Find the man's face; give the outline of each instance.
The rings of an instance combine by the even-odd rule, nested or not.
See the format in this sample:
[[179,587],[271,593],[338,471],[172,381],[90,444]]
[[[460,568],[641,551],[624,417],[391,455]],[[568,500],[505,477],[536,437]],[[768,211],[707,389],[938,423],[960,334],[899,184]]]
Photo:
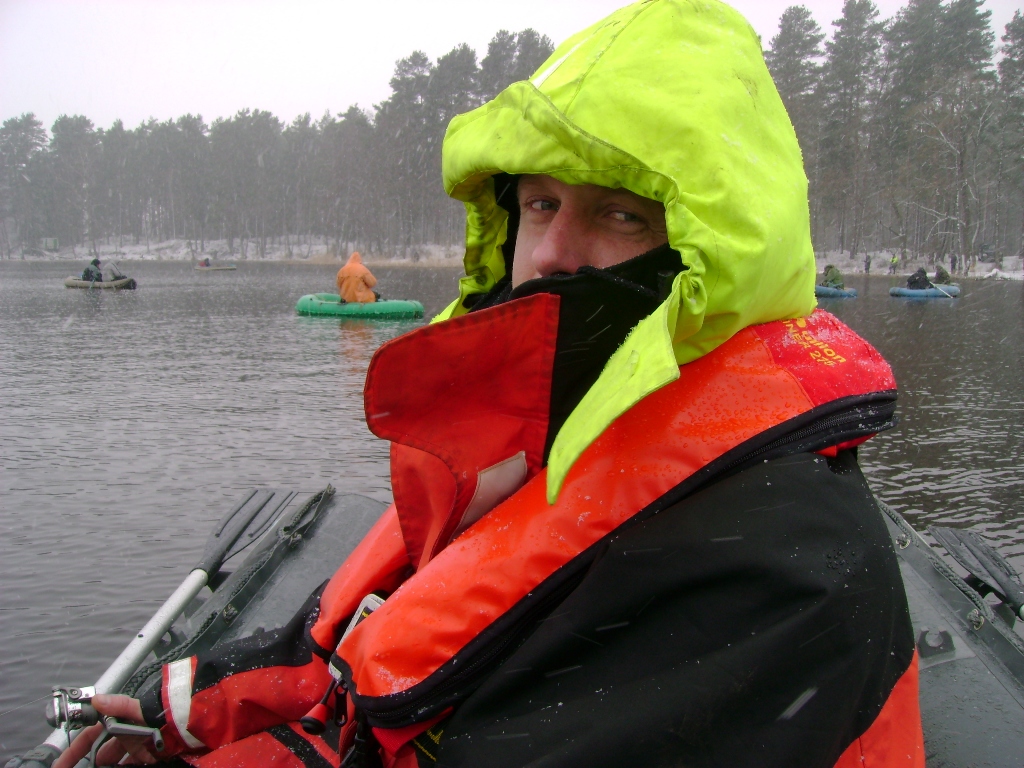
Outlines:
[[612,189],[595,185],[568,185],[546,175],[530,175],[519,178],[518,197],[521,216],[515,249],[512,282],[513,288],[528,280],[557,273],[573,274],[582,266],[605,268],[625,261],[666,243],[667,237],[664,208],[661,203],[642,197],[623,189]]

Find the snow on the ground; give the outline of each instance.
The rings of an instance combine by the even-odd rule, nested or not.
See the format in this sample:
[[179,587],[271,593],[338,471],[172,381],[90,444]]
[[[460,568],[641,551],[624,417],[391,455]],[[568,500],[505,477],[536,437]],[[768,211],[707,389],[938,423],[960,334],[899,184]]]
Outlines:
[[[235,262],[260,260],[317,263],[337,263],[346,261],[352,248],[319,238],[308,241],[299,241],[268,243],[265,256],[260,259],[256,246],[251,240],[242,249],[240,241],[235,240],[230,249],[226,240],[207,241],[201,253],[198,243],[181,240],[133,244],[113,241],[98,244],[96,250],[101,260],[196,260],[207,257],[216,262]],[[416,264],[426,266],[459,266],[463,255],[463,247],[456,245],[419,244],[405,248],[395,248],[385,252],[361,251],[364,261],[371,264]],[[979,262],[965,275],[957,272],[954,277],[1024,280],[1024,265],[1020,256],[1004,258],[1001,266],[993,262]],[[820,275],[827,264],[833,264],[844,274],[864,273],[865,254],[851,257],[848,252],[830,252],[816,254],[817,270]],[[34,251],[21,256],[23,260],[87,261],[94,256],[88,247],[69,248],[54,252]],[[871,274],[887,275],[891,256],[888,252],[871,253]],[[936,266],[923,259],[913,259],[899,264],[897,275],[907,275],[922,267],[932,274]]]
[[[196,241],[181,240],[141,243],[124,242],[119,245],[116,240],[98,243],[94,251],[87,246],[61,248],[58,252],[45,252],[37,249],[13,258],[22,260],[87,261],[98,255],[101,261],[116,260],[134,261],[163,260],[193,261],[208,257],[215,262],[270,261],[290,261],[310,263],[327,263],[344,262],[355,248],[314,237],[311,242],[267,243],[265,255],[261,258],[256,244],[250,239],[242,249],[240,241],[235,240],[230,249],[226,240],[206,241],[203,250]],[[405,248],[398,248],[385,252],[361,250],[362,258],[369,263],[405,263],[451,265],[460,265],[463,252],[462,246],[448,246],[433,244],[419,244]]]
[[[1004,258],[1001,266],[994,262],[979,262],[965,274],[959,271],[953,274],[947,258],[941,265],[951,272],[951,277],[958,279],[963,277],[1017,280],[1024,280],[1024,267],[1021,256]],[[848,252],[838,252],[830,251],[816,254],[817,271],[820,275],[828,264],[835,265],[843,274],[863,274],[865,270],[865,254],[859,254],[852,258]],[[936,266],[923,258],[901,261],[897,267],[896,274],[900,276],[906,276],[923,267],[930,275],[934,273]],[[871,253],[870,274],[885,275],[889,273],[890,261],[892,254],[888,252]]]

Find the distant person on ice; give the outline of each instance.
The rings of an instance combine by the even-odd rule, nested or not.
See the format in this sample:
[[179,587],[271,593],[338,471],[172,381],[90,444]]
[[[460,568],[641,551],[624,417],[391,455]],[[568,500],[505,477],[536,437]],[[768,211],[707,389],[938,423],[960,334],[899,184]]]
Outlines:
[[101,282],[102,280],[101,262],[98,258],[94,258],[83,272],[81,278],[83,281],[96,282]]
[[372,290],[377,281],[368,268],[362,263],[360,253],[353,252],[346,263],[337,273],[337,287],[342,301],[348,303],[372,303],[378,300],[379,295]]

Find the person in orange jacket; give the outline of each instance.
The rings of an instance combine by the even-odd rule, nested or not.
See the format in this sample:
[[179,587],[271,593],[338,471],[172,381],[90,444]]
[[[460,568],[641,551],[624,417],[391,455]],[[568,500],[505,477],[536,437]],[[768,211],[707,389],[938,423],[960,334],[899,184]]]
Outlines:
[[336,279],[339,293],[343,302],[372,303],[378,300],[378,294],[372,290],[377,281],[368,268],[363,264],[359,252],[353,252],[344,266],[339,269]]

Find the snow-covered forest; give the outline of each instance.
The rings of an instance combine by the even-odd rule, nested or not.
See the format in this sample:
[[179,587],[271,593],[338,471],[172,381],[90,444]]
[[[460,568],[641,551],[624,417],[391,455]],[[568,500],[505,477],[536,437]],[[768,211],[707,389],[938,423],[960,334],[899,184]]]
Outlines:
[[[60,116],[48,132],[30,113],[4,122],[0,135],[0,257],[10,258],[55,245],[95,248],[177,239],[198,254],[210,240],[225,241],[230,252],[264,256],[269,246],[299,255],[314,241],[404,257],[417,244],[453,245],[463,238],[463,208],[445,197],[440,184],[440,144],[450,118],[487,100],[507,84],[527,77],[552,51],[551,41],[530,29],[518,33],[498,32],[482,60],[465,44],[432,61],[420,51],[397,62],[389,96],[369,114],[357,108],[315,120],[305,114],[287,125],[269,112],[248,109],[208,125],[198,116],[97,129],[86,116]],[[1024,18],[1019,11],[997,37],[981,0],[912,0],[891,19],[883,21],[871,0],[848,0],[826,35],[803,5],[786,9],[764,55],[796,127],[809,179],[815,250],[861,256],[889,251],[907,260],[945,260],[964,270],[979,258],[990,262],[1021,254],[1024,247]]]
[[1001,58],[995,63],[996,39],[982,0],[912,0],[891,19],[883,22],[871,0],[845,0],[842,14],[827,37],[803,5],[786,8],[765,57],[800,139],[809,180],[812,230],[816,250],[866,256],[883,251],[916,260],[946,260],[962,271],[980,260],[998,262],[1021,253],[1024,230],[1024,18],[1018,10],[1001,35]]
[[527,29],[517,33],[498,31],[481,62],[469,45],[459,45],[433,62],[419,50],[396,63],[389,97],[369,114],[354,106],[338,116],[326,114],[316,121],[306,114],[286,125],[269,111],[245,110],[207,125],[201,116],[189,115],[164,122],[150,121],[131,129],[116,121],[109,129],[97,129],[86,116],[60,116],[48,133],[31,113],[5,121],[0,131],[0,257],[7,258],[49,247],[80,246],[94,252],[101,245],[186,240],[197,255],[209,240],[224,241],[230,253],[262,257],[273,244],[275,251],[304,255],[310,242],[333,243],[337,252],[352,247],[399,256],[418,243],[449,244],[461,241],[464,228],[463,208],[445,195],[440,183],[440,148],[450,118],[490,99],[511,82],[528,78],[554,49],[549,38]]

